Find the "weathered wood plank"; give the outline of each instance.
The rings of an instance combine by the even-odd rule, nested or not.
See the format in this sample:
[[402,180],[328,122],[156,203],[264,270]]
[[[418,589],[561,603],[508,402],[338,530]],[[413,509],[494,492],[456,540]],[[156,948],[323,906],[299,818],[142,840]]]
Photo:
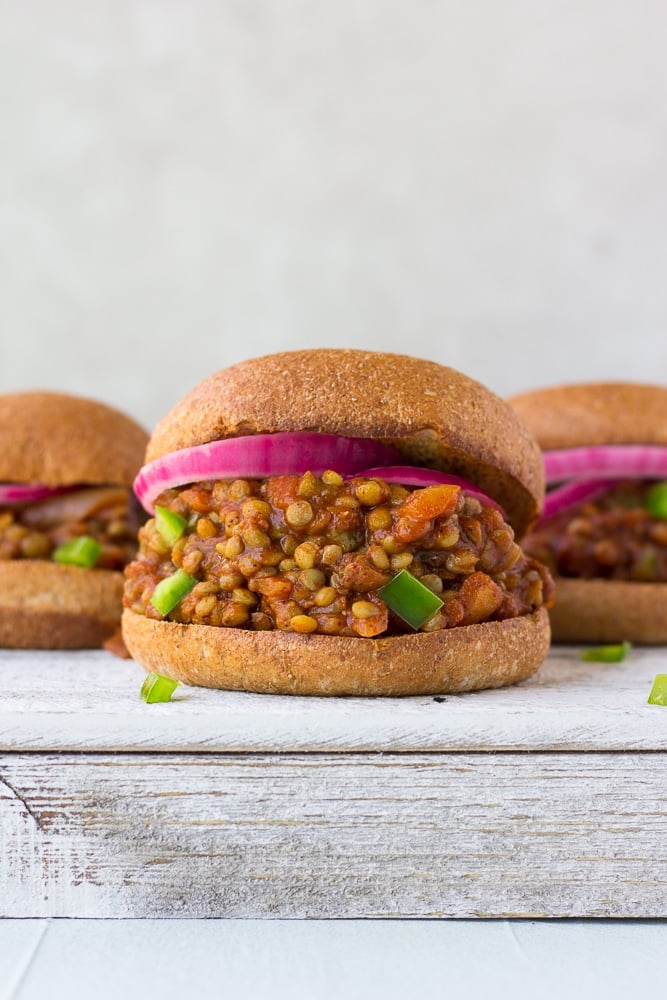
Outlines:
[[667,750],[667,711],[645,704],[655,673],[667,671],[667,649],[635,649],[623,664],[582,663],[575,648],[554,649],[537,675],[524,684],[503,690],[448,697],[439,702],[430,697],[401,699],[326,699],[277,697],[179,687],[173,704],[145,706],[138,695],[143,673],[135,664],[120,661],[103,652],[59,653],[0,651],[0,749],[23,751],[93,751],[115,750],[206,752],[514,750]]
[[514,916],[667,917],[667,771],[665,754],[337,755],[28,755],[0,756],[0,912],[1,916],[190,917]]

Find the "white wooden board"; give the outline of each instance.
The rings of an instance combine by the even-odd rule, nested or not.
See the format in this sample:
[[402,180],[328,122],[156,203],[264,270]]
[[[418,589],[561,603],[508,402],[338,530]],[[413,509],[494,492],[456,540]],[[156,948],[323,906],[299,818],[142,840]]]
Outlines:
[[661,754],[205,755],[30,755],[1,758],[0,811],[3,839],[0,855],[0,913],[5,916],[260,917],[509,917],[618,916],[667,917],[667,769]]
[[667,709],[645,704],[655,673],[667,673],[667,650],[636,649],[621,665],[581,662],[577,649],[555,649],[537,676],[516,688],[456,696],[382,700],[281,698],[181,688],[171,704],[147,706],[139,699],[142,670],[103,653],[0,653],[0,917],[174,917],[398,917],[667,917]]
[[55,653],[0,651],[0,750],[89,750],[258,752],[335,751],[642,750],[667,749],[667,711],[646,703],[655,674],[667,672],[667,649],[636,649],[620,664],[582,663],[578,649],[564,647],[553,651],[537,675],[520,685],[500,690],[448,696],[441,702],[431,697],[398,699],[326,699],[268,696],[180,687],[169,704],[144,705],[138,694],[145,673],[132,662],[121,661],[104,652]]

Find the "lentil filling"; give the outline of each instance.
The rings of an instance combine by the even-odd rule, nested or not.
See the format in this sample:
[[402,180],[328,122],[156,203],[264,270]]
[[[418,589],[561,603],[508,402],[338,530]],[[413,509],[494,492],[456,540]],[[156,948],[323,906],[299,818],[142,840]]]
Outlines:
[[59,546],[77,537],[88,536],[101,544],[102,548],[94,568],[122,570],[136,554],[136,539],[139,523],[136,510],[130,499],[130,490],[122,487],[84,487],[56,495],[35,503],[0,508],[0,560],[31,559],[49,560]]
[[317,478],[314,474],[277,476],[262,480],[209,481],[163,492],[157,503],[186,519],[186,529],[172,547],[162,538],[153,517],[140,529],[138,558],[126,568],[124,604],[134,612],[156,620],[164,618],[150,603],[157,584],[180,568],[198,581],[167,617],[175,622],[259,630],[271,629],[328,635],[373,637],[412,631],[390,611],[377,593],[400,569],[406,569],[441,598],[443,605],[420,629],[425,632],[528,614],[553,602],[554,585],[545,566],[523,554],[501,513],[449,484],[412,490],[378,479],[357,478],[347,481],[333,470]]
[[524,549],[535,558],[546,564],[553,573],[564,577],[597,578],[643,582],[667,582],[667,520],[656,517],[645,508],[645,498],[652,482],[622,481],[610,490],[538,524],[524,541]]

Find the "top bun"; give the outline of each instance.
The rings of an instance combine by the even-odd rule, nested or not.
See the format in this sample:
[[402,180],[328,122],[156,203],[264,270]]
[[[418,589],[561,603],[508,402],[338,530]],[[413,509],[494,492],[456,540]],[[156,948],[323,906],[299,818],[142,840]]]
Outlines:
[[20,483],[38,483],[53,487],[81,484],[108,484],[130,486],[142,462],[148,435],[136,422],[114,408],[93,400],[52,392],[24,392],[0,396],[0,481]]
[[536,442],[508,405],[479,383],[450,368],[403,355],[346,349],[320,349],[278,353],[246,361],[216,373],[199,384],[160,421],[149,443],[145,460],[150,461],[174,451],[224,438],[267,433],[305,431],[377,439],[402,451],[407,463],[449,471],[469,480],[501,504],[518,535],[537,517],[543,495],[543,469],[541,455]]
[[592,445],[641,444],[667,445],[667,388],[655,385],[618,382],[573,384],[538,390],[516,396],[508,401],[529,427],[544,450]]

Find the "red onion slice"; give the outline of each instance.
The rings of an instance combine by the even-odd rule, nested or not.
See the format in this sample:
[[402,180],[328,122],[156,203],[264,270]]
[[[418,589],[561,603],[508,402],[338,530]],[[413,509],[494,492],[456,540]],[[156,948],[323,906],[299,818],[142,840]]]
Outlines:
[[139,473],[134,483],[135,494],[148,513],[154,513],[154,501],[164,490],[204,480],[225,480],[241,478],[266,478],[279,475],[311,473],[320,475],[329,468],[349,476],[365,466],[371,464],[395,462],[401,455],[397,450],[374,440],[304,432],[296,432],[247,436],[216,441],[170,453],[147,464]]
[[642,478],[667,478],[667,447],[651,445],[610,445],[602,446],[582,447],[544,452],[544,460],[547,483],[561,482],[571,480]]
[[610,489],[616,484],[617,480],[581,480],[565,484],[548,492],[545,498],[543,510],[540,520],[545,520],[598,495]]
[[366,469],[353,475],[368,478],[380,478],[389,483],[407,486],[424,487],[443,484],[460,486],[467,495],[474,497],[484,504],[498,510],[506,518],[505,512],[499,504],[468,481],[455,475],[425,468],[409,466],[386,466]]
[[22,521],[30,526],[45,528],[68,522],[83,521],[91,517],[105,507],[123,507],[127,504],[128,492],[126,487],[84,487],[61,492],[58,496],[46,498],[43,502],[36,502],[22,514]]
[[5,505],[10,505],[32,503],[40,501],[49,497],[57,495],[63,492],[63,488],[53,488],[38,484],[8,483],[0,484],[0,506]]

